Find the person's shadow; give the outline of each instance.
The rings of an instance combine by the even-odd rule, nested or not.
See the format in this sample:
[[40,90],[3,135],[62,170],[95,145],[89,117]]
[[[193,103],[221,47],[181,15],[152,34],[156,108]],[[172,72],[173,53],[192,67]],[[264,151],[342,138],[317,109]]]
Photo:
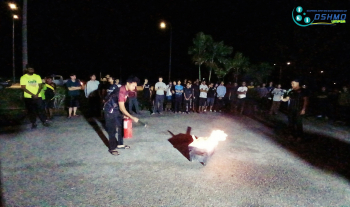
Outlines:
[[167,131],[173,136],[167,140],[173,145],[174,149],[175,148],[185,157],[190,161],[190,159],[188,145],[193,142],[193,139],[191,135],[190,136],[191,128],[192,127],[187,127],[186,135],[182,133],[175,135],[170,131]]
[[[269,127],[274,129],[275,135],[266,134],[267,138],[268,137],[276,143],[284,148],[294,155],[299,157],[310,164],[320,169],[327,171],[336,173],[340,175],[349,181],[350,181],[350,143],[349,143],[337,138],[337,134],[336,133],[332,136],[314,132],[304,132],[304,137],[305,139],[301,142],[296,142],[296,140],[288,140],[287,125],[286,123],[280,120],[275,119],[266,117],[264,118],[252,117],[251,118]],[[257,129],[252,128],[253,131],[258,130],[257,133],[265,133],[262,131]]]

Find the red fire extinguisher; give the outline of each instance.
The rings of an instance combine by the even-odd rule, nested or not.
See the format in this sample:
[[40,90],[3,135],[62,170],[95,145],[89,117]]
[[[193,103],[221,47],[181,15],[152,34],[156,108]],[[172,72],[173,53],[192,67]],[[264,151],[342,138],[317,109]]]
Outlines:
[[132,138],[132,120],[129,118],[124,118],[123,124],[124,126],[124,138]]

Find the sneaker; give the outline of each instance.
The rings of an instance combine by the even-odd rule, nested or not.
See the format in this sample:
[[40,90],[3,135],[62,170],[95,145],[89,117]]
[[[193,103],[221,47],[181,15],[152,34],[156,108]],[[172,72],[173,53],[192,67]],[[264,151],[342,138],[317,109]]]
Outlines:
[[187,111],[184,113],[189,114],[189,112]]
[[206,112],[206,110],[203,111]]
[[212,112],[212,110],[209,111]]
[[37,128],[37,124],[35,123],[33,123],[31,127],[31,129],[33,129]]
[[213,111],[216,112],[216,110]]
[[157,114],[161,115],[164,113],[160,112]]
[[155,115],[154,111],[153,113],[152,111],[151,115]]

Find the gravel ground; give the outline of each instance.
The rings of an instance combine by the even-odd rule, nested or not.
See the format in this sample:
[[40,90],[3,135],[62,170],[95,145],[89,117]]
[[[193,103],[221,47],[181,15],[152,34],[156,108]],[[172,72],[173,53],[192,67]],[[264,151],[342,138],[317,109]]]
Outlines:
[[[148,123],[147,129],[134,123],[133,138],[124,140],[125,144],[131,145],[131,149],[120,150],[120,156],[113,156],[108,153],[106,145],[106,133],[99,121],[88,121],[83,117],[73,118],[69,120],[63,117],[57,117],[48,129],[40,125],[36,130],[30,130],[30,125],[13,126],[1,129],[0,145],[2,201],[4,206],[346,206],[350,205],[350,167],[348,158],[350,153],[350,134],[347,128],[335,127],[319,122],[306,121],[305,130],[310,140],[304,144],[286,140],[284,133],[285,117],[281,115],[268,118],[258,116],[253,119],[245,116],[233,116],[216,113],[200,114],[167,114],[161,115],[141,115],[140,119]],[[218,147],[206,166],[196,161],[190,162],[186,153],[189,136],[185,133],[189,128],[195,136],[209,136],[213,129],[223,129],[228,135],[227,140],[219,143]]]

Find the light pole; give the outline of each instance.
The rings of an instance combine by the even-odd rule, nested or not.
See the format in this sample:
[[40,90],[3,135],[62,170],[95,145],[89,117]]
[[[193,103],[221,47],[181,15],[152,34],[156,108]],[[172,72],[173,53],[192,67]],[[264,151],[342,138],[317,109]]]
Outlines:
[[[13,68],[13,83],[15,83],[15,40],[14,42],[15,38],[15,19],[18,19],[18,16],[17,15],[13,15],[12,20],[13,20],[12,35],[12,51],[13,49],[12,53],[14,54],[12,54],[13,58],[12,56],[13,62],[12,64]],[[17,5],[13,3],[10,3],[8,4],[11,10],[17,10]]]
[[[171,57],[172,53],[172,27],[171,23],[168,22],[168,23],[170,26],[170,45],[169,49],[170,47],[169,58],[169,78],[168,76],[169,80],[167,81],[171,81],[171,61],[172,57],[171,59],[172,55]],[[165,22],[161,22],[160,24],[160,28],[162,29],[166,29],[166,24]]]
[[13,55],[13,59],[12,57],[13,61],[13,83],[15,83],[15,19],[18,19],[18,16],[17,15],[13,15],[13,22],[12,35],[12,39]]

